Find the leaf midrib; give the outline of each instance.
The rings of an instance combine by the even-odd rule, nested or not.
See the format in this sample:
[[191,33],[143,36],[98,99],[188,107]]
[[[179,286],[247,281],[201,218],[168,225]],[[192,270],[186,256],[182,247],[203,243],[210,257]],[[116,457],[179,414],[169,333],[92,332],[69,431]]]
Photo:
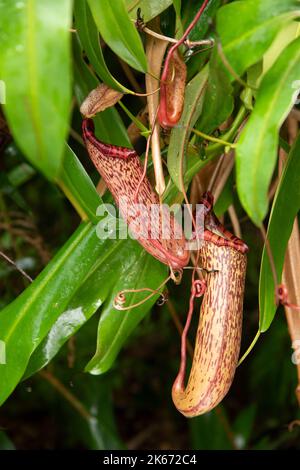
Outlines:
[[224,50],[225,53],[231,50],[233,47],[249,38],[251,35],[255,34],[255,31],[259,31],[259,29],[263,28],[263,29],[270,24],[277,21],[283,21],[286,16],[288,20],[290,16],[292,18],[295,16],[300,16],[300,10],[295,10],[295,12],[291,12],[283,13],[282,15],[273,17],[267,20],[262,23],[260,23],[253,28],[245,32],[244,34],[240,35],[236,38],[223,46]]
[[22,308],[22,314],[15,320],[10,329],[9,328],[5,336],[2,337],[2,340],[8,342],[10,338],[19,324],[26,314],[32,303],[41,292],[47,283],[51,280],[53,276],[56,276],[59,269],[64,263],[65,261],[70,255],[74,249],[78,246],[82,239],[92,226],[89,222],[83,229],[79,239],[77,237],[74,241],[68,248],[64,254],[57,263],[55,269],[51,270],[39,284],[34,291],[30,297],[25,303]]
[[[119,339],[121,335],[123,326],[128,317],[131,313],[132,312],[132,308],[128,310],[127,314],[123,316],[123,318],[118,328],[118,330],[111,343],[110,342],[110,346],[106,351],[106,352],[101,358],[101,362],[105,361],[105,360],[110,354],[115,344]],[[143,279],[143,277],[147,268],[148,262],[149,264],[149,259],[147,259],[147,261],[143,266],[141,271],[140,272],[139,279]],[[144,257],[145,252],[146,251],[142,250],[140,255],[137,260],[134,264],[137,265],[139,264],[142,257],[143,255]],[[134,293],[131,298],[131,302],[132,306],[134,304],[134,300],[136,297],[136,293]],[[94,355],[94,357],[92,360],[96,357]],[[128,269],[132,268],[132,266],[129,268]],[[126,272],[128,271],[127,269]],[[150,306],[149,309],[150,311]]]
[[[254,154],[254,158],[251,161],[255,163],[252,167],[252,174],[258,174],[258,171],[261,151],[261,147],[263,144],[264,136],[269,125],[269,120],[270,116],[274,110],[275,104],[281,92],[281,85],[289,74],[290,72],[295,66],[299,59],[300,49],[298,49],[298,55],[293,60],[289,62],[288,66],[280,81],[278,84],[276,91],[273,96],[271,103],[264,118],[262,126],[260,128],[258,135],[258,139],[259,145],[255,145],[257,150]],[[253,186],[254,190],[252,193],[252,198],[254,205],[258,203],[258,193],[256,190],[258,181],[255,177]],[[277,128],[280,126],[278,124]]]
[[36,33],[35,35],[36,19],[35,13],[36,7],[35,0],[28,0],[27,5],[27,16],[28,24],[26,37],[28,46],[27,51],[28,52],[27,57],[28,61],[27,65],[28,75],[28,86],[30,98],[29,103],[30,113],[32,117],[32,121],[38,153],[37,158],[45,159],[45,152],[42,138],[41,137],[41,115],[39,111],[38,100],[39,93],[37,57],[36,50]]

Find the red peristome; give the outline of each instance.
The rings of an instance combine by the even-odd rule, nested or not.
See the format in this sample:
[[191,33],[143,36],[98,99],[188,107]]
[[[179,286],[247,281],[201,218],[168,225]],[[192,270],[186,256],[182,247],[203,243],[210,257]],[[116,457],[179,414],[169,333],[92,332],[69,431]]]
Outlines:
[[[104,144],[95,137],[93,122],[89,119],[85,119],[82,126],[84,139],[90,157],[98,171],[101,175],[115,200],[124,219],[137,240],[149,253],[163,263],[175,269],[181,269],[189,263],[189,252],[186,248],[186,241],[182,229],[178,225],[174,217],[170,214],[170,232],[168,238],[163,237],[163,223],[168,215],[164,206],[160,206],[160,202],[158,196],[154,191],[147,177],[143,176],[143,169],[139,157],[135,151],[130,149]],[[153,207],[160,208],[158,215],[153,221],[152,213]],[[136,195],[136,187],[140,188]],[[157,234],[157,238],[154,238],[153,233]]]
[[[203,205],[204,209],[205,225],[205,229],[203,234],[203,238],[205,241],[209,241],[213,243],[217,246],[227,246],[232,248],[244,254],[248,252],[249,248],[244,241],[234,235],[222,225],[212,210],[214,201],[213,195],[208,191],[203,194],[201,201]],[[220,234],[214,233],[216,232]]]
[[113,157],[125,159],[136,156],[137,155],[134,149],[108,144],[102,142],[97,139],[94,134],[94,124],[92,119],[84,119],[82,124],[83,136],[85,141],[89,141],[93,143],[98,150],[104,154],[109,157]]

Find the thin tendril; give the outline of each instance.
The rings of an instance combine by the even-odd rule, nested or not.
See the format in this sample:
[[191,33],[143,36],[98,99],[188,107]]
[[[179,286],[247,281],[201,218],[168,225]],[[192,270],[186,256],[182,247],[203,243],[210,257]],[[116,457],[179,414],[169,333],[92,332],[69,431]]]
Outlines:
[[194,309],[194,299],[203,295],[206,289],[206,282],[203,280],[197,280],[192,282],[191,293],[189,303],[189,309],[186,322],[181,336],[181,361],[177,380],[180,380],[180,384],[183,384],[185,376],[186,364],[186,349],[187,335],[191,322]]
[[[170,274],[160,285],[157,289],[152,289],[147,287],[138,289],[125,289],[119,292],[116,296],[113,303],[114,308],[120,311],[124,311],[133,309],[138,307],[146,302],[156,294],[160,294],[159,295],[164,304],[166,298],[164,294],[160,292],[161,288],[173,277]],[[144,299],[136,303],[131,305],[125,306],[124,305],[126,301],[126,294],[131,293],[139,293],[141,292],[150,292],[150,294]]]
[[165,62],[164,67],[161,78],[161,81],[165,82],[167,77],[168,70],[170,61],[175,50],[182,44],[183,44],[189,34],[200,18],[203,12],[207,5],[209,0],[205,0],[193,20],[188,27],[178,42],[171,47],[168,52]]

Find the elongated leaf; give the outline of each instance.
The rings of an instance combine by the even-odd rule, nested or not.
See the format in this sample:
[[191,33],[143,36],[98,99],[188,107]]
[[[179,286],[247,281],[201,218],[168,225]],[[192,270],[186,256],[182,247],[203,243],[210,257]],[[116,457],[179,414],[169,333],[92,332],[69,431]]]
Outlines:
[[102,201],[91,180],[77,157],[70,147],[66,143],[65,153],[63,161],[62,169],[57,182],[62,190],[79,214],[82,219],[89,219],[95,223],[98,219],[96,215],[97,208]]
[[[115,107],[111,107],[97,114],[94,118],[95,130],[97,137],[107,143],[129,147],[132,146],[125,127],[121,118]],[[78,41],[74,41],[73,46],[75,55],[74,68],[75,93],[78,103],[81,104],[92,89],[96,88],[99,84],[98,80],[92,73],[84,61],[81,54]]]
[[173,4],[176,14],[177,17],[180,17],[181,11],[181,0],[173,0]]
[[[113,308],[113,303],[114,299],[119,292],[125,289],[138,289],[146,287],[153,289],[157,289],[167,274],[167,268],[160,263],[144,251],[141,251],[139,256],[134,265],[129,268],[115,285],[110,297],[103,309],[99,324],[98,331],[97,349],[95,354],[86,367],[86,371],[96,375],[106,372],[112,365],[118,353],[130,334],[137,325],[144,317],[158,297],[157,293],[147,301],[138,307],[129,309],[125,311],[120,311]],[[144,299],[150,292],[140,293],[126,294],[126,305],[129,306]]]
[[172,4],[172,0],[126,0],[127,10],[130,16],[130,18],[136,20],[137,16],[137,11],[140,7],[142,16],[145,22],[149,22],[149,21],[157,16],[170,6]]
[[26,163],[21,163],[21,164],[13,168],[8,174],[9,181],[10,181],[13,186],[17,187],[22,185],[31,179],[36,173],[36,172],[32,166]]
[[[300,138],[298,137],[290,153],[275,196],[269,222],[267,235],[272,252],[276,269],[278,280],[279,283],[281,278],[286,248],[292,229],[295,217],[300,209],[300,161],[299,157],[300,149]],[[260,331],[266,331],[272,322],[276,311],[275,298],[275,286],[266,249],[264,249],[262,258],[260,274],[259,289],[260,317]]]
[[290,43],[299,36],[299,23],[293,19],[282,28],[277,35],[269,48],[263,57],[262,66],[263,70],[262,71],[264,75],[272,66],[278,57],[282,52],[288,45]]
[[90,62],[93,65],[94,69],[101,79],[108,85],[113,88],[124,92],[128,92],[130,91],[115,79],[111,74],[105,62],[100,44],[99,34],[88,4],[85,0],[75,0],[75,6],[74,10],[75,22],[76,27],[82,46],[86,53]]
[[202,113],[196,127],[203,132],[209,134],[227,119],[233,111],[233,100],[232,93],[233,89],[228,76],[224,69],[223,65],[219,62],[217,53],[215,49],[209,63],[209,69],[208,84],[205,93]]
[[234,182],[233,173],[231,173],[227,180],[225,185],[221,193],[214,206],[214,211],[216,215],[220,218],[228,209],[231,204],[233,204],[233,192]]
[[102,247],[101,255],[98,261],[97,268],[90,273],[71,299],[65,310],[61,314],[53,325],[48,334],[32,355],[25,374],[25,378],[31,375],[49,363],[63,345],[74,333],[80,329],[99,308],[104,302],[118,280],[122,277],[122,273],[127,271],[136,261],[140,254],[141,249],[136,242],[128,240],[106,240]]
[[300,6],[298,0],[256,0],[244,0],[231,3],[223,7],[218,11],[217,18],[217,29],[221,39],[222,47],[227,59],[232,67],[238,75],[242,75],[245,70],[259,60],[270,45],[283,24],[293,18],[299,17],[300,13]]
[[285,49],[263,79],[258,93],[255,108],[239,140],[237,150],[237,186],[240,199],[246,211],[254,222],[259,225],[265,216],[268,209],[267,191],[274,168],[276,160],[278,140],[278,132],[281,125],[295,101],[300,85],[299,79],[300,75],[300,39],[298,38]]
[[172,130],[167,159],[169,172],[173,181],[179,190],[182,190],[182,180],[184,171],[185,163],[184,157],[189,136],[191,132],[191,129],[199,117],[202,110],[204,91],[207,83],[208,73],[208,68],[207,66],[191,80],[186,87],[185,96],[185,102],[183,112],[180,120],[177,126]]
[[97,237],[94,227],[89,223],[83,223],[31,285],[14,301],[0,312],[0,323],[1,327],[0,338],[5,344],[6,356],[6,363],[0,365],[0,403],[3,403],[16,386],[24,373],[31,355],[59,317],[66,309],[70,300],[92,270],[97,268],[104,253],[103,246],[106,240]]
[[114,52],[132,67],[142,72],[147,72],[147,67],[146,58],[141,40],[133,22],[130,19],[126,10],[124,0],[114,0],[113,2],[109,0],[88,0],[94,20],[104,40]]
[[[186,157],[186,169],[184,175],[184,183],[186,188],[193,178],[199,171],[202,168],[208,163],[209,159],[202,160],[198,154],[195,149],[188,147]],[[176,202],[182,202],[182,193],[178,193],[178,189],[171,178],[168,183],[165,191],[163,196],[164,202],[168,204],[172,204]]]
[[121,440],[117,430],[114,415],[114,403],[112,398],[113,386],[111,377],[97,377],[85,374],[85,378],[81,375],[72,378],[72,383],[81,402],[90,413],[91,417],[89,420],[84,419],[78,414],[73,413],[72,418],[72,422],[68,421],[68,426],[72,425],[72,437],[80,436],[80,441],[84,442],[86,449],[99,450],[106,450],[123,449],[124,445]]
[[45,0],[41,1],[25,0],[21,2],[2,1],[0,5],[0,15],[1,19],[0,30],[0,76],[6,87],[6,103],[3,108],[16,141],[26,157],[52,181],[57,176],[63,155],[64,149],[64,142],[68,129],[71,89],[69,30],[71,23],[71,0]]

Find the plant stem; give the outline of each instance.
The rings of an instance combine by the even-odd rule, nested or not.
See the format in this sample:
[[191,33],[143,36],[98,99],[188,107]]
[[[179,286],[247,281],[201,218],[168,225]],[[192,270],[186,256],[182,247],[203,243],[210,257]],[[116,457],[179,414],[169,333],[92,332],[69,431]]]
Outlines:
[[[234,140],[235,136],[247,114],[247,110],[244,105],[242,105],[235,119],[232,124],[230,129],[222,136],[222,140],[226,142],[227,146],[229,141],[230,142]],[[224,145],[224,143],[220,144],[221,143],[217,143],[208,146],[205,151],[206,156],[210,159],[213,158],[219,154],[222,149]]]
[[191,127],[191,131],[197,135],[205,139],[206,140],[220,144],[223,146],[228,146],[231,148],[235,148],[236,146],[236,145],[222,139],[217,138],[204,133],[196,129],[192,128]]

